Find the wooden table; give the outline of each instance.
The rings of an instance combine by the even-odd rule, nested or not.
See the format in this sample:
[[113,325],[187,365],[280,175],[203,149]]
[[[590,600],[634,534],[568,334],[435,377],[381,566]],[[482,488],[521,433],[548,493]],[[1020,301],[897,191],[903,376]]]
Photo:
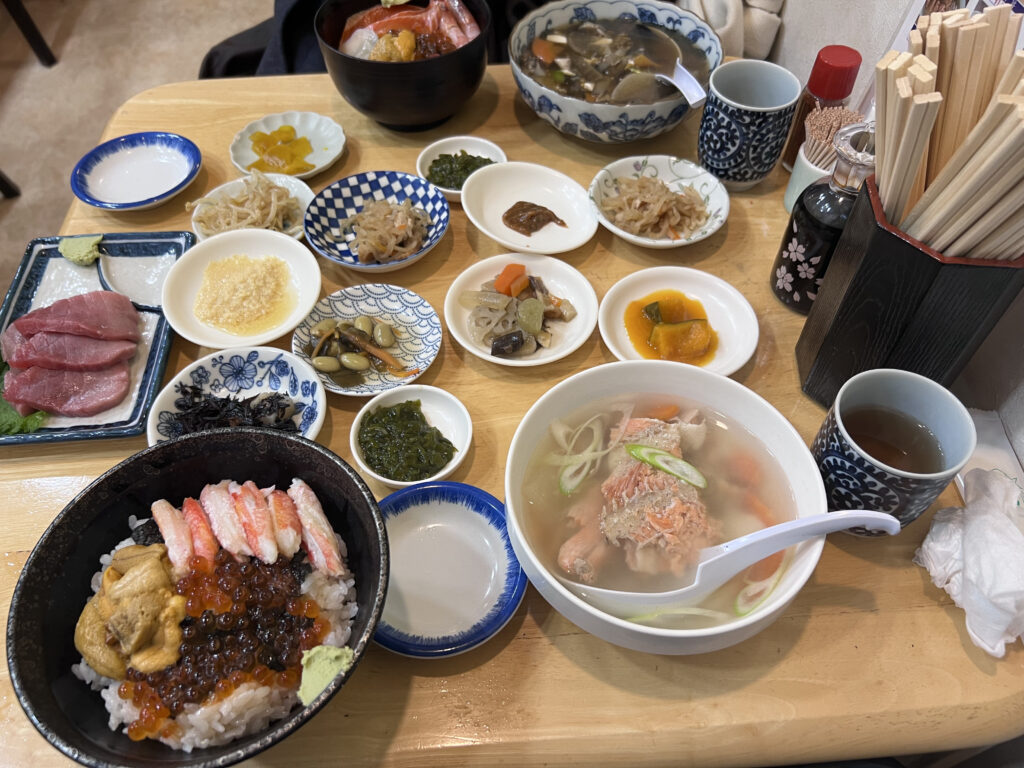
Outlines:
[[[661,657],[627,651],[586,634],[556,613],[531,587],[511,623],[484,646],[459,657],[414,661],[372,646],[349,685],[298,734],[254,760],[259,765],[423,766],[428,765],[755,766],[924,752],[993,744],[1024,732],[1024,655],[1018,643],[999,661],[976,648],[965,633],[963,615],[911,560],[930,523],[927,516],[896,538],[883,540],[832,535],[812,578],[782,618],[760,635],[728,650],[695,657]],[[471,103],[441,127],[422,133],[392,133],[352,111],[325,76],[206,81],[161,86],[132,98],[113,116],[103,139],[142,130],[172,130],[192,138],[203,150],[203,170],[186,193],[153,210],[114,215],[74,202],[61,229],[64,234],[190,228],[183,203],[238,175],[227,154],[233,135],[253,118],[290,109],[318,111],[341,122],[349,138],[346,153],[335,165],[310,181],[316,190],[350,173],[374,169],[414,170],[419,149],[444,135],[476,133],[497,141],[511,158],[558,168],[586,187],[599,167],[626,153],[671,153],[695,159],[696,120],[660,138],[628,147],[597,146],[565,137],[538,119],[516,94],[508,66],[491,66]],[[761,333],[755,356],[733,377],[768,399],[810,442],[824,410],[800,392],[793,351],[803,320],[775,299],[768,285],[771,265],[788,218],[780,201],[787,177],[779,170],[750,192],[734,194],[728,224],[712,238],[680,250],[652,251],[630,246],[601,229],[588,244],[561,257],[588,276],[600,298],[620,277],[645,267],[676,264],[713,272],[741,290],[756,309]],[[503,368],[468,354],[446,332],[440,356],[418,381],[448,388],[465,402],[474,420],[474,446],[453,480],[468,482],[503,498],[503,471],[509,440],[522,414],[548,387],[574,373],[613,359],[595,331],[582,348],[565,359],[537,368]],[[97,475],[146,445],[143,435],[132,439],[0,448],[0,495],[6,507],[0,534],[0,601],[5,611],[23,562],[47,525],[70,499]],[[475,230],[456,204],[449,234],[418,264],[388,274],[388,280],[414,289],[440,310],[450,280],[474,261],[506,250]],[[40,738],[17,704],[4,666],[0,676],[0,761],[13,765],[63,765],[63,758]],[[348,428],[363,399],[333,396],[319,441],[349,460]],[[325,293],[363,281],[361,275],[321,259]],[[209,351],[178,339],[172,346],[167,375]],[[960,504],[952,486],[935,507]]]

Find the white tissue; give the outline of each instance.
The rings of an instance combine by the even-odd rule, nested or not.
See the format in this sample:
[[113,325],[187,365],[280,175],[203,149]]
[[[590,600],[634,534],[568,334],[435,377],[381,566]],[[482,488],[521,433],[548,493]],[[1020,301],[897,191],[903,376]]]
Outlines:
[[1002,658],[1005,654],[1005,644],[1013,642],[1024,633],[1024,498],[1019,487],[999,471],[975,469],[967,473],[964,482],[966,504],[964,508],[946,508],[935,513],[930,530],[914,558],[915,563],[927,569],[934,584],[948,593],[958,607],[965,611],[967,632],[976,645],[995,657]]

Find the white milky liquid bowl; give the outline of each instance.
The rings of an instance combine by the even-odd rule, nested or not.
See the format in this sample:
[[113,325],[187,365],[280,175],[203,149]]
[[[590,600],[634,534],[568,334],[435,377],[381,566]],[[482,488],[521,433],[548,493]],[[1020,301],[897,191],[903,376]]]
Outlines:
[[527,503],[524,498],[524,483],[532,456],[554,422],[600,400],[646,394],[668,396],[697,403],[709,411],[717,412],[747,430],[782,469],[795,506],[794,516],[801,517],[827,512],[825,491],[814,460],[799,433],[776,409],[754,392],[728,378],[697,368],[664,361],[645,360],[608,363],[576,374],[554,386],[527,411],[513,437],[506,466],[505,499],[509,538],[520,564],[537,590],[558,612],[584,630],[611,643],[634,650],[658,654],[683,655],[715,651],[742,642],[768,627],[785,612],[814,570],[824,545],[824,535],[797,545],[780,580],[768,597],[745,615],[719,625],[692,629],[669,629],[621,619],[602,612],[559,582],[523,533]]

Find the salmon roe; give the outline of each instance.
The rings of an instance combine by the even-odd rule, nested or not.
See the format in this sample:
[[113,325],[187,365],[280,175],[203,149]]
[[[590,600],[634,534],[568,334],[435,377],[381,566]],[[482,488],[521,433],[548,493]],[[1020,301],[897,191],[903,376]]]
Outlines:
[[226,697],[246,682],[294,688],[300,681],[302,652],[321,644],[330,628],[315,600],[300,595],[301,584],[309,569],[308,563],[281,559],[270,565],[253,558],[240,563],[224,550],[219,551],[213,564],[201,557],[192,557],[189,572],[177,582],[175,590],[186,599],[186,617],[181,625],[183,635],[178,662],[156,673],[144,674],[130,668],[117,694],[139,708],[139,716],[126,730],[131,739],[173,735],[177,727],[172,720],[189,703],[211,703]]

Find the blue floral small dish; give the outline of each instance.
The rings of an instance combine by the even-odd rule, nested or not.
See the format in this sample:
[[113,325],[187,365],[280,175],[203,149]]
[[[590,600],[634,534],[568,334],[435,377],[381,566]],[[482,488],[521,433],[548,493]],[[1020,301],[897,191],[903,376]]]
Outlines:
[[150,411],[147,426],[147,439],[150,446],[183,435],[181,424],[175,418],[182,406],[177,388],[179,384],[198,387],[202,393],[241,400],[267,393],[278,393],[287,397],[294,406],[293,420],[301,436],[314,441],[322,426],[326,412],[326,395],[317,374],[308,363],[287,351],[271,347],[240,347],[213,352],[184,369],[166,385],[156,398]]
[[[729,195],[723,184],[711,173],[690,161],[666,155],[651,155],[626,157],[608,164],[596,174],[589,188],[589,196],[600,224],[614,234],[632,244],[655,249],[667,249],[691,244],[707,238],[719,230],[726,222],[730,209]],[[623,177],[628,178],[650,177],[662,181],[678,196],[687,188],[691,188],[699,194],[707,210],[708,216],[704,223],[690,234],[676,238],[654,238],[635,235],[614,224],[603,211],[601,205],[605,198],[618,195],[616,180]]]
[[[370,171],[349,176],[331,184],[320,192],[307,207],[304,222],[305,235],[312,248],[323,257],[356,271],[382,273],[400,269],[421,259],[441,240],[448,228],[450,217],[449,203],[441,191],[419,176],[397,171]],[[383,200],[398,204],[408,199],[413,207],[424,210],[431,220],[423,246],[416,252],[404,258],[384,263],[362,263],[349,245],[356,235],[350,231],[343,233],[340,222],[360,212],[368,201]]]
[[431,304],[414,292],[399,286],[385,284],[360,284],[343,289],[320,300],[305,319],[295,329],[292,336],[292,353],[305,361],[310,361],[309,349],[313,346],[312,328],[321,321],[330,318],[352,322],[361,315],[387,323],[394,330],[395,344],[385,349],[402,364],[405,375],[397,375],[387,370],[368,369],[353,380],[342,382],[325,373],[316,372],[325,389],[338,394],[369,397],[413,381],[429,367],[439,352],[442,336],[440,319]]
[[198,174],[202,161],[201,152],[195,143],[181,135],[165,132],[142,132],[121,136],[103,143],[86,153],[74,167],[70,180],[71,189],[78,198],[89,205],[110,210],[141,210],[157,206],[184,190]]
[[392,565],[384,608],[374,638],[379,645],[401,655],[423,658],[451,656],[474,649],[497,634],[515,614],[524,596],[527,580],[511,547],[506,528],[504,505],[490,494],[474,486],[453,482],[440,481],[417,484],[392,493],[379,503],[388,535]]
[[652,0],[557,0],[545,4],[528,14],[516,25],[509,37],[509,56],[514,80],[524,100],[537,115],[562,133],[595,143],[624,143],[653,137],[674,128],[688,116],[696,113],[681,95],[648,104],[617,105],[613,104],[593,104],[581,99],[565,96],[540,84],[525,74],[518,63],[523,53],[540,33],[575,20],[633,19],[662,28],[671,36],[688,39],[706,56],[709,73],[722,62],[723,52],[719,38],[708,24],[693,14],[671,3]]

